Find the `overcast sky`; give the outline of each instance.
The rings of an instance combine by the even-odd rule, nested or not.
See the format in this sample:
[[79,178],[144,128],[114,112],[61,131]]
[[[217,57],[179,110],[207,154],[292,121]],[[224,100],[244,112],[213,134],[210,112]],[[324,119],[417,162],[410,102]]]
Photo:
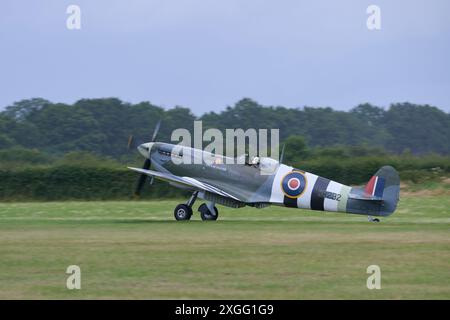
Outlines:
[[[72,103],[81,98],[116,97],[129,102],[149,101],[167,108],[179,105],[189,107],[198,115],[211,110],[219,111],[245,97],[249,97],[265,105],[281,105],[290,107],[315,106],[330,106],[336,109],[347,110],[364,101],[385,107],[394,102],[428,103],[450,112],[450,0],[329,1],[197,0],[70,0],[2,0],[0,6],[0,108],[22,99],[41,97],[56,102]],[[381,30],[371,31],[366,28],[367,8],[372,3],[381,8]],[[81,30],[67,30],[67,6],[76,3],[81,9]]]

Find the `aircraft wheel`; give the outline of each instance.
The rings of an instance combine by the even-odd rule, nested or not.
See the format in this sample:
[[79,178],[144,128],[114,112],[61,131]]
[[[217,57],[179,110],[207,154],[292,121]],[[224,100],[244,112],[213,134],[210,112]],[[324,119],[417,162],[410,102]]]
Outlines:
[[217,220],[218,216],[218,210],[215,206],[214,209],[215,213],[210,212],[206,204],[202,204],[199,208],[198,211],[200,211],[201,219],[204,221],[213,220],[211,221]]
[[190,220],[190,219],[192,215],[192,208],[184,204],[180,204],[175,208],[174,213],[174,215],[175,219],[179,221],[186,220]]
[[375,218],[371,221],[375,222],[379,222],[381,221],[377,218]]

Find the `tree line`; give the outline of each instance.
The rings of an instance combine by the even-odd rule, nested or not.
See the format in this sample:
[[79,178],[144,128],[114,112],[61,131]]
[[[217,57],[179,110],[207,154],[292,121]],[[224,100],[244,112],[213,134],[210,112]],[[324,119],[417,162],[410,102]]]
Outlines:
[[0,112],[0,149],[34,149],[53,156],[61,156],[72,151],[84,151],[117,159],[129,159],[126,146],[128,138],[132,133],[136,140],[144,142],[149,140],[156,122],[161,118],[162,124],[158,140],[170,142],[170,136],[173,129],[182,128],[192,130],[194,120],[202,120],[204,131],[208,128],[241,128],[245,130],[249,128],[279,128],[281,142],[292,136],[301,136],[309,148],[318,148],[342,146],[362,146],[377,148],[395,154],[408,153],[419,155],[434,153],[444,155],[450,154],[450,114],[432,106],[407,103],[396,103],[385,109],[367,103],[359,105],[347,111],[338,111],[328,107],[317,107],[289,108],[281,106],[264,106],[246,97],[221,112],[210,112],[196,117],[189,108],[177,106],[168,110],[147,102],[132,104],[114,98],[92,99],[82,99],[72,104],[56,103],[40,98],[17,101]]

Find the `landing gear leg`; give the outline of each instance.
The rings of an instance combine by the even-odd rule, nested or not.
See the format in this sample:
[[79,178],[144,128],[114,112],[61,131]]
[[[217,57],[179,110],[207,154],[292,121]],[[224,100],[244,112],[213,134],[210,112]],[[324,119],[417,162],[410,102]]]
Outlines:
[[193,212],[192,210],[192,206],[197,198],[198,192],[199,191],[195,191],[190,198],[186,203],[187,204],[180,204],[176,207],[174,211],[174,215],[175,219],[179,221],[186,220],[190,220],[191,217]]
[[217,220],[218,216],[218,210],[215,206],[215,203],[211,202],[207,202],[209,203],[204,203],[199,207],[198,211],[200,211],[202,220],[204,221],[209,220]]
[[197,198],[198,194],[198,191],[195,191],[190,198],[186,203],[186,205],[190,207],[191,209],[194,203]]
[[368,216],[368,221],[371,222],[379,222],[381,221],[377,218],[373,218],[372,216]]

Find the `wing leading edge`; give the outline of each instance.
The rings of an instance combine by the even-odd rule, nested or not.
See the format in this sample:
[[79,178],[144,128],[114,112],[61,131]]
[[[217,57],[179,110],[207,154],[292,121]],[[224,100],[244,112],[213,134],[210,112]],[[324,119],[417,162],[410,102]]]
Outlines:
[[182,177],[167,173],[158,172],[158,171],[142,169],[141,168],[127,167],[131,170],[139,173],[149,175],[147,176],[152,176],[164,181],[171,182],[187,186],[199,191],[204,191],[212,193],[238,201],[242,201],[241,200],[220,189],[213,186],[209,184],[202,182],[190,177]]

